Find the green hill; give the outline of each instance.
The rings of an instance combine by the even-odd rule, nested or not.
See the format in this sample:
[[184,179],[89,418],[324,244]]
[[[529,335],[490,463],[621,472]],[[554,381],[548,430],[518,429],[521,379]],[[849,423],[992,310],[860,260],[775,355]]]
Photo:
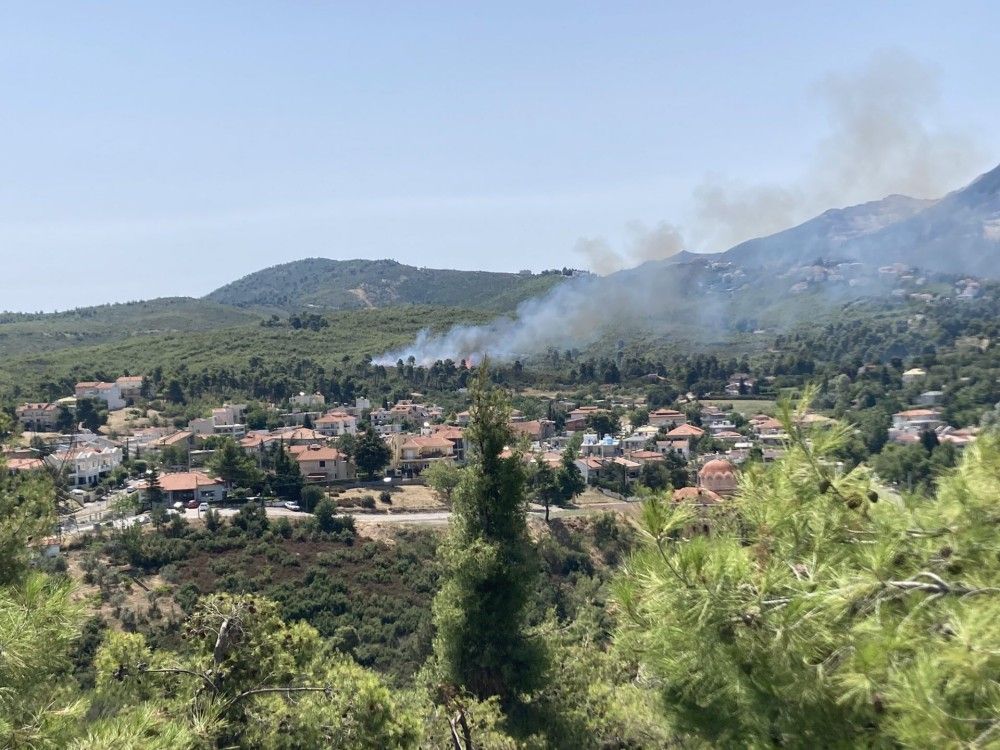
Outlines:
[[94,346],[82,346],[15,357],[0,357],[0,403],[64,396],[78,380],[113,379],[126,371],[149,374],[158,369],[168,373],[183,372],[204,381],[205,386],[242,393],[276,382],[293,384],[297,390],[302,374],[319,368],[328,373],[345,366],[345,359],[355,362],[407,343],[423,328],[439,331],[458,323],[483,323],[490,317],[489,313],[449,308],[411,306],[388,309],[342,311],[324,315],[327,326],[316,330],[283,326],[243,325],[216,330],[172,332],[135,337]]
[[140,336],[182,332],[204,331],[257,322],[261,317],[257,313],[204,300],[189,298],[163,298],[147,301],[101,305],[56,313],[34,314],[0,313],[0,355],[10,357],[74,347],[95,345]]
[[381,308],[409,304],[444,306],[500,311],[512,311],[521,301],[546,291],[566,278],[558,274],[528,275],[509,273],[418,268],[389,260],[337,260],[311,258],[274,266],[248,275],[209,294],[206,299],[221,304],[295,312],[308,308],[335,309]]

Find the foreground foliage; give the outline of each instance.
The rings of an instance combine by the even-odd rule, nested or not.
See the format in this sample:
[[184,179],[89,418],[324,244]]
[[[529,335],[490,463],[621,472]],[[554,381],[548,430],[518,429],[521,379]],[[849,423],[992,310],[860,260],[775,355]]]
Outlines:
[[1000,742],[1000,634],[994,626],[1000,616],[1000,538],[1000,440],[991,434],[968,448],[958,471],[942,480],[935,500],[902,497],[874,487],[869,471],[862,466],[841,477],[827,460],[850,436],[842,427],[804,434],[787,407],[782,418],[793,439],[787,455],[773,466],[747,473],[730,512],[715,517],[712,537],[681,538],[692,514],[654,498],[644,508],[645,548],[630,561],[617,585],[616,598],[624,615],[618,644],[641,660],[669,718],[681,730],[718,746],[983,747]]

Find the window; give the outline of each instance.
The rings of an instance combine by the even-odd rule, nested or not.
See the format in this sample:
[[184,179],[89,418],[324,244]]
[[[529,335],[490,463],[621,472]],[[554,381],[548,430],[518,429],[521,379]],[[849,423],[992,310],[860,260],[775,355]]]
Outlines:
[[325,460],[321,460],[320,462],[319,460],[319,467],[321,468],[325,468],[326,466],[326,462]]

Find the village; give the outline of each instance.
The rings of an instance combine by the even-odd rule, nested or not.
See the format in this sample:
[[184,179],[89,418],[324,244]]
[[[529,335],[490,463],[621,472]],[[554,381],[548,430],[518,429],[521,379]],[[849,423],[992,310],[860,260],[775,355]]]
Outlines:
[[[251,421],[246,403],[223,403],[180,425],[165,423],[154,413],[148,378],[125,374],[112,382],[88,381],[77,383],[72,394],[48,403],[24,403],[15,410],[21,431],[17,441],[3,451],[9,473],[46,470],[56,477],[63,516],[71,523],[83,518],[94,522],[130,514],[139,519],[154,506],[199,516],[206,510],[239,506],[252,498],[272,507],[274,513],[310,512],[323,497],[333,498],[342,512],[446,511],[446,492],[427,492],[443,473],[434,466],[461,467],[469,454],[469,411],[450,412],[414,393],[389,405],[358,396],[352,404],[329,404],[322,393],[297,393],[280,404],[255,405]],[[530,474],[538,468],[572,473],[575,491],[554,496],[556,505],[570,505],[585,489],[591,502],[628,502],[649,491],[673,490],[672,499],[707,510],[738,490],[740,472],[750,461],[770,462],[780,457],[789,438],[771,403],[744,400],[757,383],[749,373],[735,373],[718,400],[699,400],[692,392],[678,399],[674,406],[647,410],[643,397],[595,399],[586,404],[554,396],[542,399],[549,418],[528,419],[516,408],[511,413],[512,450],[519,450]],[[893,414],[888,440],[903,446],[930,439],[962,448],[976,438],[978,428],[954,428],[945,422],[939,407],[942,391],[923,390],[911,407]],[[795,427],[822,426],[829,418],[809,411]],[[913,367],[902,375],[904,384],[919,384],[927,373]],[[746,405],[770,406],[766,413],[747,413]],[[358,445],[367,437],[370,449],[361,460]],[[232,467],[241,461],[257,470],[242,472]],[[262,409],[269,426],[260,428]]]

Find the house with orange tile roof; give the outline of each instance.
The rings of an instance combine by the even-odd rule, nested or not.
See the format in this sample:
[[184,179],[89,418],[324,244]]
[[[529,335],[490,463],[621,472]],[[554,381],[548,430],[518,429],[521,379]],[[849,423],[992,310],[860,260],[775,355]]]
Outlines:
[[307,482],[324,483],[352,479],[356,477],[355,467],[345,454],[335,448],[317,444],[293,446],[291,450],[302,474]]
[[15,409],[16,418],[27,431],[42,432],[54,431],[57,425],[59,410],[57,405],[52,403],[32,403],[23,403]]
[[677,410],[666,408],[661,408],[649,413],[649,424],[655,427],[674,427],[687,424],[688,420],[685,414]]
[[454,444],[450,439],[438,434],[424,435],[399,434],[392,436],[391,447],[393,455],[393,467],[407,474],[418,474],[433,463],[444,461],[455,461]]
[[[169,505],[179,501],[185,503],[195,500],[199,502],[220,503],[226,499],[227,491],[224,483],[220,480],[211,477],[199,471],[162,473],[159,477],[159,483],[165,503]],[[142,501],[146,501],[148,496],[149,484],[148,480],[142,480],[135,485]]]

